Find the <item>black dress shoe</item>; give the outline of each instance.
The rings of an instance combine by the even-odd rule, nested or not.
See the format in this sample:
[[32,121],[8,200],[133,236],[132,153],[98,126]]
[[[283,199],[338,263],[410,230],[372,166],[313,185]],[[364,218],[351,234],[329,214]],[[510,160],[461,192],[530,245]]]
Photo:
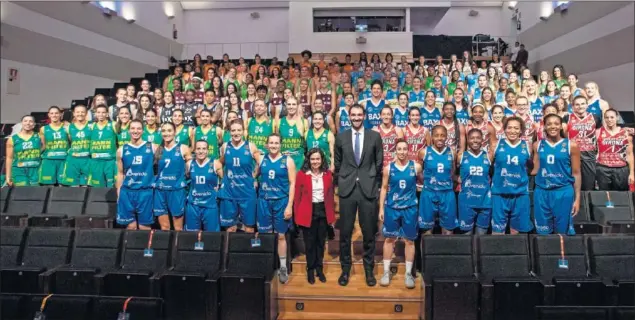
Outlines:
[[373,271],[366,270],[365,273],[365,277],[367,285],[367,286],[371,287],[375,286],[377,282],[375,277]]
[[349,272],[345,272],[343,271],[340,276],[338,280],[339,285],[341,286],[345,286],[348,284],[350,276],[350,274]]
[[316,273],[318,278],[320,282],[325,283],[327,280],[323,272],[323,268],[322,267],[318,267],[317,269],[316,267]]
[[315,275],[314,270],[307,270],[307,280],[309,284],[313,285],[315,282]]

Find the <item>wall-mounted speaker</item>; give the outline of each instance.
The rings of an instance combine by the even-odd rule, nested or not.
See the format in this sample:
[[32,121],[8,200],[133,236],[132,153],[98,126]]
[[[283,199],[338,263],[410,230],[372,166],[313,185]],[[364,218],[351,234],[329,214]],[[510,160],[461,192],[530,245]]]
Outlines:
[[361,36],[356,38],[356,44],[366,44],[367,42],[367,38],[365,37],[361,37]]
[[253,12],[250,14],[251,18],[256,19],[258,19],[260,16],[259,12]]
[[475,10],[470,10],[469,12],[469,16],[472,17],[478,16],[479,12]]

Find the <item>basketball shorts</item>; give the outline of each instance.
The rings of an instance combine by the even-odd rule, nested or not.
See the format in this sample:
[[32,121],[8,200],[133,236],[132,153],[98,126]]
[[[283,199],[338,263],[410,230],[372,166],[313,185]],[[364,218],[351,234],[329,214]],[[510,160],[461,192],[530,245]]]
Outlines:
[[497,233],[505,233],[508,222],[511,228],[519,232],[530,232],[533,228],[530,219],[530,200],[528,194],[512,195],[502,195],[492,195],[492,232]]
[[406,208],[399,208],[397,209],[388,207],[384,207],[384,219],[382,231],[383,236],[387,238],[394,238],[401,237],[410,240],[415,240],[418,235],[418,211],[417,213],[418,205]]
[[186,194],[184,189],[166,190],[155,189],[153,199],[153,211],[155,216],[161,216],[167,214],[169,214],[174,217],[180,217],[184,215],[185,209],[185,204]]
[[573,218],[571,214],[572,209],[575,198],[575,194],[573,186],[569,185],[556,189],[547,190],[537,187],[534,191],[534,217],[535,227],[538,234],[549,234],[553,233],[575,235],[573,224]]
[[149,188],[147,189],[129,189],[122,187],[120,193],[117,205],[117,223],[121,225],[128,225],[136,220],[139,225],[150,226],[153,222],[152,203],[153,205],[153,190]]
[[581,190],[583,191],[594,190],[595,188],[597,153],[596,151],[581,151],[580,154],[581,183]]
[[81,158],[69,156],[66,160],[65,166],[64,167],[62,184],[69,186],[74,186],[87,185],[91,160],[87,157],[81,157]]
[[63,174],[65,163],[65,159],[42,159],[39,171],[39,183],[45,185],[49,185],[58,184],[62,183],[63,179]]
[[116,160],[114,159],[103,160],[99,159],[92,159],[90,162],[89,176],[88,181],[89,186],[96,187],[113,187],[117,173]]
[[265,199],[259,198],[257,204],[257,222],[258,232],[265,233],[276,232],[282,234],[287,233],[292,219],[284,220],[284,212],[288,204],[288,197],[284,198],[276,199]]
[[601,165],[596,165],[596,179],[599,190],[625,191],[629,190],[628,180],[629,170],[629,166],[619,167],[609,167]]
[[473,230],[475,225],[479,228],[488,229],[490,224],[491,216],[491,208],[476,208],[467,206],[462,204],[459,197],[459,201],[461,204],[458,209],[459,221],[459,226],[460,230],[465,231],[469,231]]
[[428,190],[422,190],[419,203],[419,228],[426,230],[432,229],[438,216],[439,224],[443,229],[450,230],[454,230],[458,225],[456,198],[453,190],[438,191]]
[[251,199],[221,199],[220,204],[221,227],[229,227],[236,226],[239,222],[246,226],[251,227],[256,226],[256,218],[257,198]]
[[206,207],[199,206],[188,203],[185,213],[185,220],[184,227],[186,231],[197,231],[201,230],[213,232],[220,232],[220,219],[218,207],[216,201],[212,201],[212,204]]
[[11,174],[14,187],[15,186],[39,186],[38,176],[39,168],[35,167],[19,167],[13,166]]

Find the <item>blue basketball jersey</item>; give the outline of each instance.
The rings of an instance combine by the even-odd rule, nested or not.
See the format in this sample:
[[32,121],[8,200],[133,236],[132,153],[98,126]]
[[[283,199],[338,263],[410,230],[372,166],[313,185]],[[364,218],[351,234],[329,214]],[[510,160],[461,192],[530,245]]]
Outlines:
[[381,124],[381,118],[380,113],[385,104],[385,100],[381,99],[377,105],[373,103],[372,99],[366,100],[365,108],[365,112],[364,127],[367,129],[371,129]]
[[544,102],[539,96],[535,101],[529,101],[530,105],[530,108],[529,113],[533,118],[536,123],[540,122],[542,118],[542,108],[545,103]]
[[444,98],[444,91],[442,89],[436,88],[434,88],[434,87],[430,89],[435,95],[436,98]]
[[496,94],[495,100],[497,104],[506,103],[505,97],[506,93],[507,92],[501,91],[497,91]]
[[422,104],[425,100],[425,91],[423,90],[418,91],[420,92],[416,92],[413,90],[408,93],[409,97],[409,103],[411,104],[417,102],[421,102]]
[[478,79],[479,74],[470,74],[466,76],[468,90],[469,90],[474,87],[476,87]]
[[350,129],[352,125],[351,124],[349,114],[345,107],[340,107],[339,112],[340,116],[339,121],[340,129],[339,133]]
[[445,147],[441,152],[437,151],[431,145],[426,148],[426,154],[423,160],[424,170],[424,190],[440,191],[451,190],[453,189],[452,173],[452,168],[454,161],[451,148]]
[[170,190],[181,189],[186,186],[185,177],[185,161],[181,152],[180,144],[175,144],[171,149],[163,148],[161,157],[158,161],[158,173],[155,182],[156,188],[162,190]]
[[442,117],[439,109],[435,108],[431,111],[430,111],[424,107],[420,108],[421,113],[420,124],[430,131],[434,126],[438,124]]
[[372,92],[368,89],[367,89],[360,93],[359,92],[358,101],[359,102],[360,102],[364,100],[370,100],[372,96]]
[[253,177],[254,165],[253,157],[249,148],[249,142],[243,141],[237,148],[230,142],[226,144],[224,159],[225,160],[224,167],[225,171],[221,188],[221,193],[223,198],[238,200],[249,199],[254,199],[256,196]]
[[193,205],[203,207],[214,207],[217,197],[217,191],[219,180],[213,164],[213,160],[207,159],[203,164],[199,164],[196,160],[191,160],[189,171],[191,181],[190,190],[188,197],[188,202]]
[[461,205],[473,208],[487,208],[491,207],[491,195],[490,191],[491,185],[489,174],[491,164],[488,158],[487,152],[483,151],[476,155],[473,154],[469,151],[465,151],[462,156],[460,164],[461,188]]
[[596,116],[601,121],[603,117],[602,112],[600,105],[600,99],[598,99],[593,102],[589,104],[588,103],[587,112],[592,114]]
[[267,154],[263,159],[260,168],[261,177],[260,182],[259,198],[266,199],[281,199],[289,196],[289,180],[287,162],[287,156],[282,156],[275,160],[272,160]]
[[418,205],[416,194],[416,169],[414,161],[409,161],[407,165],[403,168],[398,168],[395,162],[391,162],[389,165],[390,168],[388,192],[386,196],[385,205],[394,209],[400,209],[413,207]]
[[562,139],[553,145],[546,140],[539,141],[538,152],[540,166],[540,170],[536,176],[535,181],[536,185],[543,189],[554,189],[573,184],[574,180],[571,168],[570,147],[569,139]]
[[463,125],[467,125],[468,121],[470,118],[470,116],[467,109],[465,108],[460,109],[462,110],[457,110],[455,114],[458,122]]
[[552,96],[546,95],[542,97],[545,104],[547,104],[551,103],[556,100],[559,96],[557,95]]
[[515,115],[516,113],[517,112],[513,110],[507,106],[506,106],[504,110],[504,115],[505,117],[509,117]]
[[154,154],[151,143],[145,143],[139,146],[134,146],[128,143],[123,145],[122,154],[122,160],[124,172],[124,179],[122,185],[122,187],[129,189],[143,189],[152,188],[152,184],[154,177],[153,167],[154,163]]
[[519,195],[528,193],[528,182],[527,163],[531,157],[529,144],[524,141],[520,141],[517,145],[513,146],[505,139],[499,141],[496,147],[494,157],[494,171],[492,187],[492,194],[502,194]]
[[571,97],[572,97],[571,99],[582,94],[582,90],[580,88],[576,88],[572,94]]
[[477,87],[476,87],[473,92],[472,96],[472,100],[476,102],[478,101],[480,102],[482,94],[482,89]]
[[401,108],[395,108],[394,111],[393,123],[398,127],[401,128],[405,128],[405,126],[409,123],[408,118],[408,109],[406,109],[402,111]]
[[398,89],[395,90],[389,89],[386,92],[386,100],[397,100],[400,93],[400,90]]

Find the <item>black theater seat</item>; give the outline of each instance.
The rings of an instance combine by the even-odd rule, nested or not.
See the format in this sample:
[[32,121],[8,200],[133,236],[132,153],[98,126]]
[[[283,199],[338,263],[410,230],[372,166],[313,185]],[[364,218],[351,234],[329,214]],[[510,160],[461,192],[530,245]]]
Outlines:
[[81,228],[112,228],[113,224],[113,220],[116,215],[117,209],[117,194],[115,188],[89,188],[88,195],[85,207],[85,214],[75,218],[75,226]]
[[[176,247],[173,256],[173,268],[169,271],[165,272],[161,278],[161,295],[165,300],[166,319],[205,319],[207,315],[214,319],[218,317],[217,298],[219,273],[222,269],[222,265],[225,234],[208,232],[178,232],[176,236]],[[199,241],[203,244],[202,248],[196,245]]]
[[[169,266],[170,249],[172,244],[172,232],[166,231],[126,230],[124,236],[124,241],[121,265],[119,269],[103,272],[97,275],[100,295],[127,296],[154,297],[158,295],[159,288],[155,284],[159,278],[162,272],[166,271]],[[153,251],[151,256],[145,256],[145,250],[148,246],[151,234],[152,234],[151,248]]]
[[[591,212],[594,220],[604,227],[604,232],[617,233],[635,233],[635,219],[633,215],[633,204],[630,192],[606,191],[591,191],[589,194]],[[613,207],[607,207],[606,204],[610,197]]]
[[593,307],[571,306],[538,306],[536,309],[536,320],[606,320],[610,319],[608,313],[609,309],[602,307]]
[[44,211],[47,197],[49,191],[49,187],[14,187],[11,191],[6,205],[5,212],[8,213],[16,213],[32,215],[41,215]]
[[220,320],[238,319],[275,319],[277,316],[276,303],[271,304],[271,299],[276,299],[277,293],[277,280],[274,280],[274,268],[277,244],[277,234],[259,234],[260,246],[252,247],[251,242],[255,235],[248,233],[230,233],[228,247],[226,270],[221,276],[220,283]]
[[42,289],[39,285],[38,275],[45,271],[53,269],[68,263],[70,255],[70,250],[73,239],[74,231],[66,228],[62,229],[52,228],[30,228],[27,236],[21,263],[16,266],[2,266],[2,292],[27,293],[36,293],[41,291]]
[[422,273],[425,285],[425,291],[426,319],[478,319],[478,306],[479,284],[475,272],[472,251],[472,237],[463,235],[446,236],[442,235],[432,235],[422,237]]
[[[164,319],[163,314],[163,300],[158,298],[134,297],[128,302],[126,312],[130,315],[129,320],[157,320]],[[92,315],[85,319],[96,320],[113,320],[118,319],[118,315],[123,309],[125,302],[129,297],[117,297],[101,296],[94,298]],[[181,318],[184,320],[194,318]]]
[[634,306],[635,302],[635,236],[629,235],[607,235],[601,236],[597,236],[591,236],[588,241],[590,268],[590,272],[594,275],[601,277],[607,286],[614,286],[613,295],[607,297],[612,305]]
[[0,268],[13,268],[21,265],[21,250],[25,241],[27,229],[26,228],[10,227],[4,227],[0,229]]
[[70,217],[80,216],[83,212],[84,207],[84,203],[88,189],[81,187],[53,187],[50,192],[46,213],[51,214],[64,214]]
[[25,306],[25,296],[20,294],[2,293],[0,296],[0,319],[7,320],[21,320],[25,318],[24,312]]
[[530,262],[528,240],[527,235],[491,235],[491,236],[478,236],[478,268],[481,285],[481,320],[534,319],[533,314],[535,306],[543,304],[544,296],[544,285],[538,280],[530,275]]
[[[533,244],[534,274],[545,283],[550,285],[545,288],[545,296],[549,296],[546,303],[563,306],[598,306],[607,305],[604,292],[605,287],[599,278],[588,276],[585,240],[584,236],[562,236],[563,251],[561,248],[561,237],[557,235],[548,235],[544,236],[532,236]],[[559,262],[563,254],[568,264],[566,269],[559,266]]]
[[[42,312],[46,317],[46,320],[82,320],[89,319],[91,308],[92,297],[88,296],[74,296],[52,295],[47,299]],[[40,312],[43,301],[47,295],[42,295],[40,296],[33,296],[27,306],[27,312],[26,310],[27,319],[33,319],[37,312]]]
[[590,211],[589,206],[589,201],[587,198],[587,193],[581,191],[580,198],[580,207],[579,211],[577,215],[573,217],[573,221],[574,227],[576,234],[595,234],[602,233],[602,229],[600,225],[596,222],[591,219]]
[[8,187],[4,187],[0,189],[0,212],[2,212],[0,216],[0,225],[8,227],[26,227],[28,224],[28,215],[25,213],[5,213],[5,212],[12,188]]
[[40,279],[46,292],[50,292],[58,294],[94,294],[98,291],[95,285],[94,276],[99,273],[117,269],[120,262],[119,248],[122,242],[122,230],[118,229],[80,229],[76,231],[75,242],[70,263],[52,272],[46,272],[40,275]]

